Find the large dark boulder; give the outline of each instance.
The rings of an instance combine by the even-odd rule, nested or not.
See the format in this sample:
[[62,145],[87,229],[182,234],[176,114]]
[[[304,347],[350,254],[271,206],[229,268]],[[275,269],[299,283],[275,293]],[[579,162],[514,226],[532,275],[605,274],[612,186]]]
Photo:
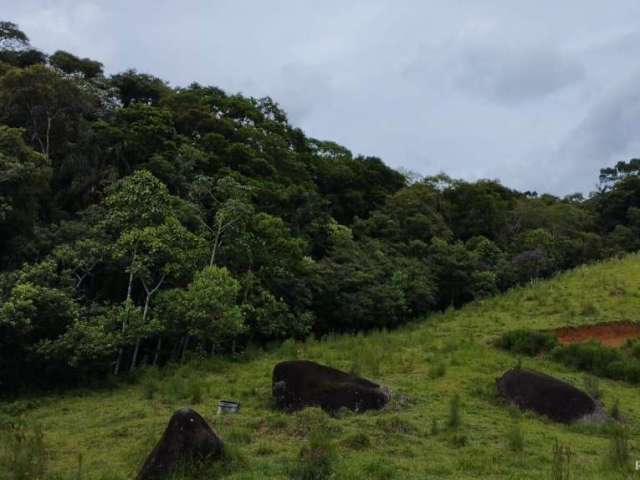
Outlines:
[[310,361],[286,361],[278,364],[274,367],[272,381],[272,390],[274,399],[279,407],[288,411],[294,411],[310,406],[318,406],[329,412],[335,412],[341,408],[345,408],[358,412],[373,409],[380,409],[387,403],[390,397],[389,390],[371,381]]
[[497,380],[497,388],[503,398],[522,409],[529,410],[548,417],[553,420],[564,423],[570,423],[596,411],[596,404],[590,396],[570,384],[540,372],[521,368],[515,368],[507,371],[502,377]]
[[221,457],[223,452],[223,443],[202,417],[196,412],[189,408],[184,408],[175,412],[171,418],[168,425],[159,441],[147,458],[138,475],[137,480],[150,480],[161,479],[175,471],[181,464],[193,461],[214,460]]

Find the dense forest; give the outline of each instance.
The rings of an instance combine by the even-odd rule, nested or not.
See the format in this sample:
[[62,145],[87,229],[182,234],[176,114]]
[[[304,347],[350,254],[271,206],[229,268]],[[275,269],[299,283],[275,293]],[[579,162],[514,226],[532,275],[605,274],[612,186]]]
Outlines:
[[13,392],[26,388],[71,385],[129,371],[146,364],[162,364],[191,356],[226,354],[252,345],[337,332],[392,328],[433,311],[460,305],[574,266],[638,249],[640,245],[640,159],[602,169],[597,190],[584,197],[578,194],[564,198],[509,189],[495,180],[461,181],[442,174],[421,178],[395,171],[377,157],[357,156],[341,145],[308,137],[291,123],[273,99],[232,95],[212,86],[172,87],[159,78],[132,70],[106,76],[100,62],[60,50],[48,55],[31,46],[27,35],[11,22],[0,22],[0,391]]

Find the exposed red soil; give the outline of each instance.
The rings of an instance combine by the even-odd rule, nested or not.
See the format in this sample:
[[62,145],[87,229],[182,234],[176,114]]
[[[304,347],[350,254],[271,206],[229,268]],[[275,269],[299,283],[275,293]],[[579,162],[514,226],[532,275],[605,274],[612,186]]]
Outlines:
[[575,327],[564,327],[553,330],[551,333],[556,336],[561,344],[568,344],[584,342],[591,340],[595,340],[609,347],[621,347],[627,340],[640,338],[640,323],[624,322],[607,323],[581,326]]

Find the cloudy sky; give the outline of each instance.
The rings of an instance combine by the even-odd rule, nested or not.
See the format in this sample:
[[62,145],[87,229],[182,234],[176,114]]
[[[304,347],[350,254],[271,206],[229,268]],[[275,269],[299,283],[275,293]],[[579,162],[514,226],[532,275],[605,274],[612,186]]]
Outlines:
[[102,61],[110,74],[132,67],[170,81],[171,85],[186,85],[194,81],[253,96],[270,95],[287,110],[291,122],[315,138],[336,140],[356,153],[381,156],[388,164],[426,175],[442,172],[464,179],[497,178],[510,187],[562,194],[594,190],[599,168],[640,154],[640,3],[636,0],[335,0],[50,0],[0,0],[2,19],[17,22],[30,37],[33,45],[47,52],[62,49]]

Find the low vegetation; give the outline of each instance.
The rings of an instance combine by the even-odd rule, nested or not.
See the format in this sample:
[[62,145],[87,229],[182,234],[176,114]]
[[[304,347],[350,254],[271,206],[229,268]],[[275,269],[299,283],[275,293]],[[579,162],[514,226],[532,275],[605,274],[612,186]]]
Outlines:
[[[565,426],[506,405],[495,394],[495,379],[521,359],[522,367],[533,368],[583,387],[586,374],[549,357],[516,355],[495,346],[504,333],[525,328],[539,330],[632,318],[640,308],[640,256],[629,257],[578,269],[530,287],[517,288],[505,294],[432,316],[422,322],[390,332],[376,331],[363,335],[329,335],[321,339],[291,342],[272,350],[255,349],[224,358],[209,358],[208,354],[184,364],[140,370],[136,376],[118,379],[108,387],[21,398],[0,404],[2,433],[9,433],[16,425],[32,439],[38,428],[42,433],[42,447],[29,450],[44,461],[45,479],[128,480],[133,477],[176,409],[191,403],[188,388],[176,381],[183,378],[197,385],[202,397],[194,408],[203,414],[233,454],[227,465],[215,468],[215,476],[231,479],[280,479],[330,473],[336,479],[510,478],[524,480],[542,477],[594,479],[617,479],[638,455],[640,406],[635,385],[602,377],[596,383],[604,408],[613,418],[604,423],[583,423]],[[271,401],[271,370],[278,361],[303,357],[349,371],[355,349],[385,351],[378,375],[369,377],[392,388],[394,397],[385,409],[358,414],[341,411],[333,417],[314,407],[290,415],[276,410]],[[238,415],[214,415],[219,399],[235,399],[242,404]],[[585,295],[599,307],[596,317],[585,317],[580,313]],[[432,375],[434,365],[446,365],[446,375]],[[623,297],[611,293],[614,284],[628,291]],[[0,463],[0,478],[9,471],[6,463]],[[623,469],[613,465],[621,458],[628,458]],[[625,429],[623,437],[614,432],[619,426]],[[154,384],[150,398],[148,382]]]
[[[498,343],[504,349],[514,353],[533,356],[543,354],[548,354],[550,358],[575,369],[599,376],[634,383],[640,383],[640,360],[637,353],[639,349],[640,341],[629,341],[621,348],[613,348],[594,340],[585,342],[566,345],[559,345],[554,335],[530,330],[518,330],[508,332],[502,335]],[[593,380],[589,380],[586,386],[597,399],[598,392]]]

